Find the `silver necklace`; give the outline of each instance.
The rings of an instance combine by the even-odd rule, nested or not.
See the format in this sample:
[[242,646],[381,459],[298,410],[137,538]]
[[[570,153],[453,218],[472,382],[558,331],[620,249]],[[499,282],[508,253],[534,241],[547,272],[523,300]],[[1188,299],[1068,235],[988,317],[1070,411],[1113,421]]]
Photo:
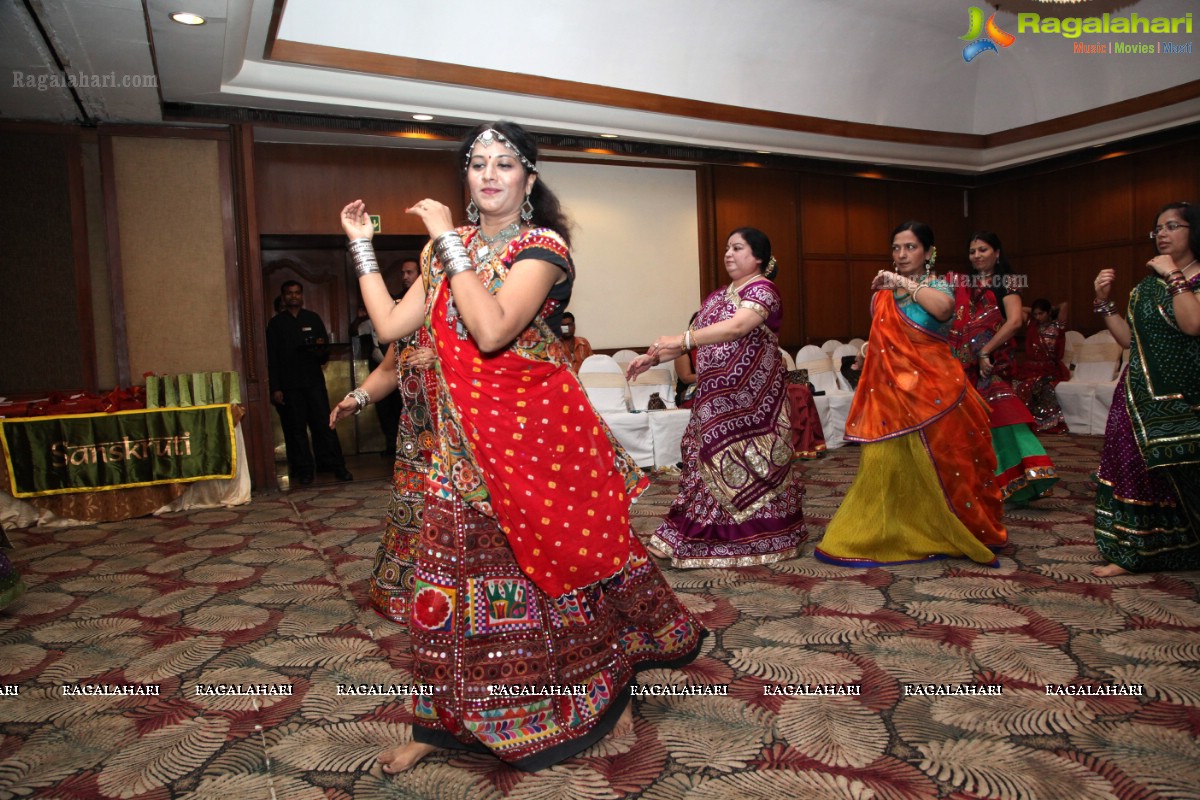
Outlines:
[[478,236],[475,247],[476,263],[487,261],[493,253],[501,252],[507,245],[520,234],[520,226],[519,222],[514,222],[498,231],[494,236],[488,236],[480,226],[478,230]]

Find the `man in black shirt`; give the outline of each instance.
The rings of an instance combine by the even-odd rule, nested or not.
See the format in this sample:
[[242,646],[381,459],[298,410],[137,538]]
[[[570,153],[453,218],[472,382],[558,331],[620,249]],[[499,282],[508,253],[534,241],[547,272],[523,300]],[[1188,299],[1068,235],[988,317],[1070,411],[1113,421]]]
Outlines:
[[[290,476],[300,484],[310,484],[316,470],[331,472],[342,482],[354,479],[347,469],[337,436],[328,426],[330,410],[322,366],[328,360],[327,331],[318,314],[303,308],[303,288],[297,281],[287,281],[280,286],[284,309],[268,322],[267,332],[268,368],[272,402],[278,409],[285,438]],[[311,431],[312,445],[311,450],[307,431]]]

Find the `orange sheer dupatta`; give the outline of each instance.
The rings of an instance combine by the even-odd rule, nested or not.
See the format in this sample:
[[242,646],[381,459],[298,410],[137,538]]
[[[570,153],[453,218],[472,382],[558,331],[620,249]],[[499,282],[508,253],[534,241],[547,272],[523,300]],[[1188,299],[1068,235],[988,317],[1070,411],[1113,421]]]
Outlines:
[[951,509],[981,543],[995,547],[1007,543],[1007,534],[1001,522],[1002,499],[994,477],[997,463],[990,436],[988,405],[967,382],[961,365],[953,356],[945,338],[916,324],[899,309],[890,291],[878,291],[873,300],[871,334],[862,368],[862,376],[848,415],[845,439],[869,444],[919,432]]

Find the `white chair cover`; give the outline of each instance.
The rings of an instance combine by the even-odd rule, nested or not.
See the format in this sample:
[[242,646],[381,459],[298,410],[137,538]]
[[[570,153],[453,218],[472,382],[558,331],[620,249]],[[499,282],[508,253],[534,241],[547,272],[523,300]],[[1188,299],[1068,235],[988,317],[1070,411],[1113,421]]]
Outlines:
[[640,354],[630,349],[621,349],[612,355],[613,360],[622,365],[626,365],[640,355]]
[[602,411],[601,415],[618,441],[639,467],[648,468],[653,467],[655,462],[653,437],[650,427],[650,418],[654,415],[649,413],[630,413],[622,409],[621,411]]
[[859,348],[861,348],[864,343],[865,345],[865,340],[858,338],[852,338],[847,344],[855,349],[856,353]]
[[834,370],[838,387],[847,392],[853,392],[853,388],[845,379],[841,374],[840,370],[843,357],[848,356],[854,356],[858,355],[861,345],[856,345],[849,343],[837,348],[832,355],[831,360]]
[[643,416],[648,416],[654,447],[654,463],[656,467],[673,466],[682,461],[681,441],[690,419],[690,409],[671,409],[662,411],[651,412]]
[[821,350],[828,355],[831,355],[834,350],[842,344],[840,341],[832,339],[825,341],[820,347]]
[[787,351],[780,347],[779,349],[786,369],[790,371],[796,369],[796,365],[794,359]]
[[1064,335],[1066,342],[1064,349],[1064,361],[1069,367],[1074,364],[1073,355],[1076,348],[1084,343],[1085,337],[1079,331],[1066,331]]
[[633,410],[640,411],[646,411],[648,407],[648,402],[651,395],[657,392],[669,408],[674,408],[674,383],[671,377],[671,371],[664,366],[651,368],[635,378],[630,382],[629,386]]
[[1085,435],[1103,435],[1117,382],[1123,351],[1108,331],[1103,331],[1086,339],[1076,338],[1071,356],[1074,367],[1071,379],[1057,384],[1055,391],[1067,425],[1071,433]]
[[853,398],[853,392],[844,391],[841,387],[842,380],[834,368],[832,358],[821,348],[814,345],[809,345],[800,349],[797,354],[797,369],[807,369],[810,381],[816,390],[825,392],[825,395],[815,395],[814,400],[821,423],[827,449],[834,449],[843,446],[845,426],[849,408]]
[[595,409],[601,412],[627,412],[629,408],[629,389],[624,377],[624,370],[612,357],[605,355],[593,355],[584,360],[579,371],[579,378]]

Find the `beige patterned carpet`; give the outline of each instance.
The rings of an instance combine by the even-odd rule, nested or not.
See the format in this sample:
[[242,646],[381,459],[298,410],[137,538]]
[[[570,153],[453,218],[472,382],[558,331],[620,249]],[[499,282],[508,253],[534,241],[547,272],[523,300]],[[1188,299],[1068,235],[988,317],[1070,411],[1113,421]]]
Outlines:
[[[1200,798],[1200,573],[1161,574],[1094,580],[1089,473],[1096,467],[1099,438],[1055,437],[1045,440],[1064,478],[1053,496],[1007,516],[1012,543],[997,570],[957,561],[858,571],[822,565],[810,553],[858,465],[855,447],[806,465],[811,538],[802,558],[763,569],[666,572],[675,589],[713,632],[700,659],[682,672],[645,672],[640,683],[729,685],[728,697],[643,698],[635,702],[636,730],[540,774],[518,773],[485,756],[438,754],[402,777],[385,777],[372,762],[381,744],[407,740],[407,706],[390,698],[337,696],[338,683],[407,683],[407,636],[366,609],[365,582],[379,537],[386,487],[382,481],[330,486],[257,499],[248,506],[74,529],[13,531],[13,557],[31,587],[24,599],[0,614],[0,686],[19,686],[19,696],[0,696],[0,797],[82,798],[312,798],[646,798],[655,800],[737,798],[956,798],[1085,799]],[[63,697],[61,685],[89,683],[158,685],[158,697]],[[662,476],[636,510],[638,531],[647,536],[673,497],[674,479]],[[198,683],[289,684],[292,696],[236,697],[198,695]],[[1141,684],[1143,696],[1046,696],[1045,684]],[[861,696],[789,697],[763,695],[774,684],[861,684]],[[906,684],[1002,684],[1001,697],[906,695]]]

